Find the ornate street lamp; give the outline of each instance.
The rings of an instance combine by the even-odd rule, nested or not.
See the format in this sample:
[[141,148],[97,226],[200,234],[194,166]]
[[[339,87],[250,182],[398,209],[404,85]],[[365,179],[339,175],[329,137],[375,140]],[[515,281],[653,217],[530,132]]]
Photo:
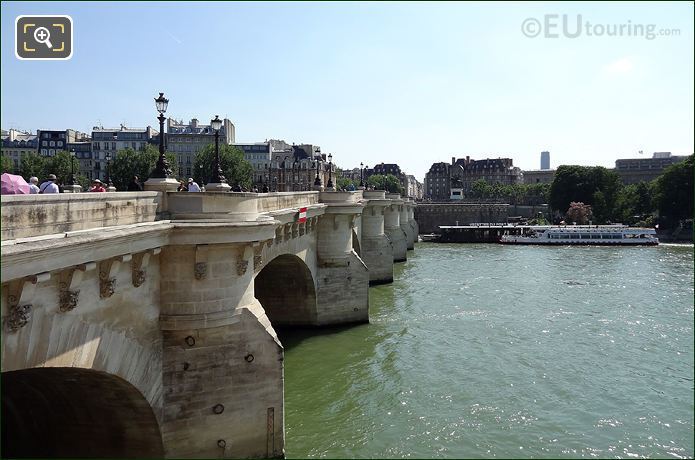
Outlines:
[[159,141],[159,157],[157,162],[155,168],[150,175],[151,178],[159,178],[163,179],[172,177],[172,172],[167,161],[165,156],[164,137],[164,123],[165,119],[164,114],[167,109],[169,100],[164,97],[164,93],[160,92],[158,98],[155,98],[156,108],[159,113],[158,119],[160,124]]
[[292,176],[293,182],[293,191],[297,191],[299,190],[298,177],[298,173],[297,169],[298,169],[299,162],[295,159],[293,162],[292,168],[293,172]]
[[74,148],[70,150],[71,164],[71,170],[70,181],[71,185],[78,185],[74,175],[74,159],[76,155],[75,150]]
[[332,154],[328,153],[329,166],[329,176],[328,180],[327,187],[332,190],[334,187],[332,179]]
[[360,182],[359,186],[362,187],[364,187],[363,178],[363,168],[364,166],[362,162],[360,164]]
[[106,169],[106,175],[105,182],[106,180],[107,190],[109,189],[107,188],[112,188],[113,186],[110,175],[110,162],[112,157],[110,152],[107,152],[105,158],[107,162]]
[[316,161],[316,177],[314,182],[314,186],[318,187],[322,186],[322,182],[319,176],[319,167],[321,159],[321,157],[319,156]]
[[215,133],[215,156],[214,158],[210,183],[205,188],[209,191],[215,189],[219,191],[227,191],[230,187],[227,183],[227,181],[222,172],[220,163],[219,150],[219,134],[223,124],[223,122],[217,114],[210,124]]

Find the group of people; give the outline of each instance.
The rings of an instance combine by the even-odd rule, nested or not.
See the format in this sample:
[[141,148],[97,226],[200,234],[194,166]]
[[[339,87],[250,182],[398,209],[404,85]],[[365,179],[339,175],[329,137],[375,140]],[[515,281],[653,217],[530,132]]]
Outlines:
[[[29,183],[31,194],[46,193],[60,193],[61,190],[58,184],[56,175],[50,174],[46,180],[39,186],[37,177],[31,177]],[[187,184],[182,179],[177,191],[198,192],[204,191],[193,178],[189,178]],[[108,191],[106,184],[98,179],[91,180],[91,185],[87,192],[104,192]],[[139,180],[138,176],[134,176],[127,189],[129,191],[143,191],[142,183]],[[233,186],[231,191],[236,192],[244,192],[248,191],[244,187],[237,184]],[[264,194],[268,192],[268,188],[264,185],[263,190]],[[258,189],[254,186],[251,191],[258,193]]]
[[202,190],[200,186],[195,182],[193,178],[189,178],[187,184],[182,180],[181,179],[180,184],[177,190],[177,191],[182,192],[180,191],[195,192],[201,192]]
[[[189,178],[187,185],[182,179],[176,191],[183,192],[199,192],[206,190],[201,188],[193,178]],[[232,192],[248,192],[242,185],[237,184],[231,187]],[[255,185],[251,191],[257,193],[258,193],[258,189]],[[268,193],[268,188],[264,185],[263,193]]]
[[[58,183],[57,177],[53,174],[49,174],[47,179],[39,186],[38,184],[39,180],[35,176],[30,178],[29,182],[30,194],[38,194],[61,193],[61,188]],[[107,184],[98,179],[91,180],[91,185],[88,191],[91,192],[108,192]],[[143,187],[139,180],[138,176],[134,176],[128,187],[128,191],[143,191]]]

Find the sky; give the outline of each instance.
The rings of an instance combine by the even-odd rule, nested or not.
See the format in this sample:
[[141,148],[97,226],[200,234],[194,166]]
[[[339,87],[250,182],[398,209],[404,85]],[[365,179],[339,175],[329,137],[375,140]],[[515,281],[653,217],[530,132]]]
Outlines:
[[[272,138],[318,145],[342,168],[357,167],[359,163],[398,163],[404,171],[422,180],[432,163],[468,156],[474,159],[509,157],[522,169],[539,169],[541,150],[550,150],[551,168],[563,164],[614,166],[615,159],[649,157],[654,150],[691,155],[694,142],[693,2],[586,3],[398,3],[287,2],[253,3],[1,2],[1,124],[3,129],[74,129],[91,133],[92,126],[157,126],[154,98],[162,90],[170,100],[167,116],[187,121],[194,117],[206,123],[217,114],[228,117],[236,126],[236,142],[257,142]],[[74,53],[69,61],[21,61],[15,57],[14,23],[18,14],[68,14],[74,23]],[[654,27],[655,37],[642,35],[635,26]]]

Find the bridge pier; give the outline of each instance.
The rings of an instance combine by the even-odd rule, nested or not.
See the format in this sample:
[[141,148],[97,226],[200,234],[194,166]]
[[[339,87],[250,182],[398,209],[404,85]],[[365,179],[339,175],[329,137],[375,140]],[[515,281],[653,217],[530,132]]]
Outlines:
[[409,203],[407,199],[403,199],[403,204],[399,206],[399,224],[406,236],[406,244],[407,250],[414,250],[414,245],[415,240],[413,237],[413,229],[408,221],[408,213]]
[[361,257],[369,269],[369,284],[378,284],[393,282],[393,247],[391,242],[384,232],[384,210],[391,204],[390,200],[385,200],[385,191],[363,191],[363,197],[366,205],[362,215],[362,252]]
[[403,201],[399,194],[386,194],[386,198],[391,200],[391,205],[385,209],[384,217],[385,221],[385,232],[392,243],[393,247],[393,258],[394,262],[401,262],[407,260],[407,237],[400,225],[400,211],[399,207],[402,206]]
[[[369,300],[368,296],[369,278],[369,269],[353,249],[352,237],[356,219],[362,215],[363,205],[359,200],[362,194],[358,192],[337,192],[327,191],[320,194],[321,202],[327,204],[325,214],[319,217],[317,241],[317,324],[322,325],[358,322],[368,322]],[[350,291],[350,295],[344,294]]]
[[[254,297],[254,241],[246,241],[229,228],[224,241],[214,244],[202,243],[214,239],[209,228],[203,227],[179,236],[188,244],[171,245],[163,249],[161,256],[160,326],[162,331],[162,380],[164,400],[161,428],[166,457],[201,458],[278,457],[283,455],[283,349],[260,302]],[[255,232],[264,241],[274,237],[274,225],[256,225]]]
[[414,243],[418,241],[419,235],[419,226],[414,216],[414,210],[416,205],[413,201],[409,201],[408,212],[408,222],[413,230],[413,235]]

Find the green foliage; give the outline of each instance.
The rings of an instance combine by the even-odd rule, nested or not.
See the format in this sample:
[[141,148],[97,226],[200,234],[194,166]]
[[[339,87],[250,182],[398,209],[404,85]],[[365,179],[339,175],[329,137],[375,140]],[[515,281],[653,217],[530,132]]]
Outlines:
[[482,198],[480,199],[492,198],[494,190],[493,187],[488,184],[488,182],[483,179],[478,179],[472,184],[471,189],[471,193],[474,198]]
[[[230,186],[240,185],[247,189],[251,187],[253,176],[253,170],[251,164],[245,160],[243,151],[235,147],[221,143],[219,147],[221,169],[227,181]],[[210,181],[215,152],[215,148],[214,144],[210,144],[197,153],[194,160],[193,177],[201,187]]]
[[655,202],[658,208],[662,222],[668,227],[675,227],[680,220],[689,219],[693,219],[693,186],[694,156],[690,155],[686,160],[672,165],[665,169],[663,173],[656,179],[654,187],[655,195]]
[[372,187],[376,190],[384,190],[390,193],[399,193],[403,196],[404,190],[399,181],[397,177],[391,174],[386,175],[374,175],[370,176],[367,180],[367,185]]
[[34,176],[38,177],[40,181],[44,180],[46,177],[43,173],[43,169],[46,157],[41,156],[36,153],[30,153],[23,156],[20,161],[20,173],[27,181],[30,177]]
[[358,188],[358,184],[355,183],[352,179],[344,177],[338,177],[336,181],[336,186],[338,190],[347,190],[352,189],[356,190]]
[[7,173],[5,172],[12,174],[14,173],[14,163],[12,159],[4,155],[1,156],[2,162],[2,173]]
[[[118,151],[110,163],[109,175],[112,182],[118,191],[125,191],[135,175],[137,175],[141,183],[144,183],[156,166],[159,155],[158,147],[149,144],[142,150],[138,151],[128,148]],[[173,170],[172,165],[176,165],[176,159],[174,155],[170,153],[165,153],[168,163]]]
[[79,174],[79,160],[73,158],[69,152],[61,151],[52,156],[42,156],[32,153],[22,156],[20,163],[20,174],[28,181],[29,177],[36,176],[40,183],[47,179],[49,174],[56,174],[58,184],[67,185],[71,183],[71,161],[72,161],[76,180],[83,185],[88,182],[87,178]]
[[620,179],[617,174],[602,167],[561,166],[557,169],[554,181],[550,186],[549,203],[552,208],[558,210],[568,209],[571,202],[581,202],[590,205],[594,208],[594,217],[598,223],[603,223],[613,218],[616,197],[621,187]]
[[546,203],[547,201],[550,184],[510,184],[504,185],[497,183],[491,185],[483,179],[479,179],[472,184],[470,193],[473,198],[484,199],[502,199],[511,204],[530,205]]
[[655,183],[639,182],[640,183],[627,185],[620,190],[616,198],[615,215],[615,220],[624,223],[632,225],[645,218],[646,220],[655,210],[655,208],[652,197],[654,193]]

